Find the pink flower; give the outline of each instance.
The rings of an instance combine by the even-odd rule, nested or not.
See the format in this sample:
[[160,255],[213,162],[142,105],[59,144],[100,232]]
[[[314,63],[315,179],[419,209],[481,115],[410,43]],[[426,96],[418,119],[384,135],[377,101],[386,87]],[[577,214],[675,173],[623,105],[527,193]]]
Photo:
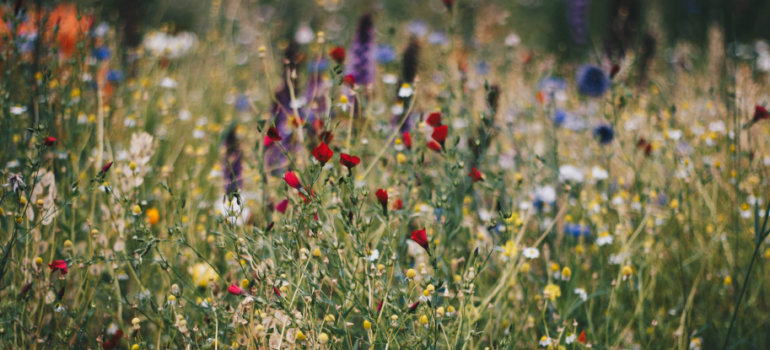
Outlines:
[[287,171],[284,176],[283,178],[286,183],[291,187],[298,190],[302,188],[302,186],[299,179],[295,173],[291,171]]
[[286,214],[285,213],[288,207],[289,202],[288,199],[284,199],[281,201],[276,205],[275,204],[275,209],[282,214]]
[[56,260],[54,261],[48,265],[49,267],[52,271],[52,273],[58,270],[61,270],[61,274],[65,275],[68,273],[68,269],[67,262],[64,260]]
[[228,288],[228,292],[231,294],[236,295],[240,295],[244,294],[244,291],[240,287],[235,284],[231,284]]

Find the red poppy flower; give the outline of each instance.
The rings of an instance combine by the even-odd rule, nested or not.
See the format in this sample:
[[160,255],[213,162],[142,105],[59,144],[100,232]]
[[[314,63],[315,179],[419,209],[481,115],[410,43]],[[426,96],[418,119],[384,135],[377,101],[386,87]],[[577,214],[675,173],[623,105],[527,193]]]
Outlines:
[[403,209],[403,201],[399,198],[398,198],[394,201],[393,208],[395,210],[399,210]]
[[472,178],[473,182],[478,182],[483,180],[482,175],[478,169],[474,167],[472,167],[471,171],[467,174]]
[[269,136],[265,135],[264,140],[264,146],[267,147],[271,146],[273,142],[270,138]]
[[582,344],[586,344],[587,339],[586,338],[585,331],[583,330],[579,336],[577,340],[578,340],[578,342]]
[[448,126],[444,125],[443,126],[435,127],[431,137],[436,141],[443,147],[447,136],[448,130]]
[[403,141],[404,145],[407,149],[411,150],[412,143],[411,136],[409,132],[404,132],[403,135]]
[[377,310],[378,314],[381,310],[383,305],[384,299],[381,299],[379,303],[378,302]]
[[427,143],[427,148],[428,148],[436,152],[441,153],[442,149],[441,145],[437,142],[435,141],[431,141]]
[[267,136],[271,141],[276,142],[280,141],[283,139],[282,138],[279,134],[277,129],[274,127],[270,127],[267,132]]
[[343,77],[343,80],[342,80],[344,84],[349,84],[347,85],[351,86],[355,85],[356,81],[355,82],[355,77],[351,74],[352,75],[347,75]]
[[289,203],[288,199],[284,199],[281,201],[276,205],[275,204],[275,209],[282,214],[285,214],[286,211]]
[[106,173],[110,168],[113,163],[114,162],[111,162],[103,166],[100,172],[101,173]]
[[299,179],[294,172],[290,171],[287,171],[284,176],[283,178],[286,183],[291,187],[298,190],[302,188],[302,186]]
[[766,109],[766,108],[762,106],[757,104],[756,106],[755,104],[755,111],[752,120],[745,126],[748,127],[759,121],[770,118],[770,114]]
[[411,236],[411,240],[418,244],[425,249],[428,253],[430,256],[430,249],[426,233],[426,229],[424,227],[423,229],[414,231]]
[[420,301],[417,301],[409,307],[409,313],[411,313],[415,312],[420,303]]
[[383,207],[386,207],[388,202],[388,192],[383,189],[378,189],[375,194],[378,200]]
[[48,265],[49,267],[52,271],[52,273],[58,270],[61,270],[61,274],[66,275],[68,272],[67,262],[63,260],[56,260],[54,261]]
[[58,141],[56,138],[49,136],[44,139],[44,144],[48,147],[50,147],[58,143]]
[[356,156],[351,156],[347,154],[341,152],[340,157],[340,164],[341,164],[349,169],[349,170],[356,166],[360,163],[360,158]]
[[331,57],[333,59],[339,64],[343,63],[345,59],[346,55],[345,49],[342,47],[338,46],[331,50],[329,54]]
[[325,142],[321,142],[314,150],[313,148],[312,155],[324,166],[332,157],[334,153],[327,145]]
[[439,112],[435,112],[430,114],[426,120],[426,123],[430,126],[435,128],[441,126],[442,122],[442,114]]
[[274,294],[280,298],[281,296],[280,290],[279,290],[277,286],[273,286],[273,288]]
[[383,209],[385,213],[387,216],[388,192],[382,189],[378,189],[375,194]]
[[241,295],[245,292],[240,287],[235,284],[231,284],[228,288],[228,292],[231,294],[236,295]]
[[122,338],[123,334],[124,334],[122,330],[118,329],[115,333],[110,339],[109,341],[106,341],[102,343],[103,348],[106,350],[111,350],[116,348]]

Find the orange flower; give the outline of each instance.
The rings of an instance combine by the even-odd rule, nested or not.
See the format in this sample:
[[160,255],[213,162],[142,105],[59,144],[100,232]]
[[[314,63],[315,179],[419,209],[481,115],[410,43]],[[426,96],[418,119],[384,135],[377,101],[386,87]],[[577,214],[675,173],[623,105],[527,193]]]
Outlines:
[[148,218],[151,225],[155,225],[159,222],[160,218],[159,212],[157,208],[152,208],[147,210],[145,214]]

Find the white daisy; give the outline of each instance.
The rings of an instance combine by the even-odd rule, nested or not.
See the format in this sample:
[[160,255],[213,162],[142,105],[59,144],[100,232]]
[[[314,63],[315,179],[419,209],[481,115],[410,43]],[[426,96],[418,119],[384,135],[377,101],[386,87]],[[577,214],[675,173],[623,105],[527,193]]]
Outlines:
[[576,335],[572,333],[568,333],[568,335],[565,339],[566,344],[570,344],[574,342],[577,338],[577,336]]
[[544,347],[549,347],[552,343],[551,337],[543,336],[540,341],[539,344]]
[[540,254],[538,249],[533,247],[528,247],[524,249],[523,254],[526,257],[530,259],[534,259],[538,258]]
[[587,301],[587,292],[582,288],[575,288],[574,291],[574,293],[580,297],[583,301]]
[[375,261],[378,260],[380,254],[378,250],[377,249],[373,249],[375,250],[367,251],[367,260],[371,261]]
[[387,84],[388,85],[392,85],[397,83],[398,79],[395,75],[391,74],[384,74],[382,78],[383,83]]
[[598,236],[596,240],[596,243],[600,246],[613,243],[613,236],[608,232],[603,232],[598,235]]
[[408,84],[404,83],[399,90],[398,95],[400,97],[405,98],[410,97],[414,93],[414,89]]
[[15,115],[20,115],[25,112],[26,112],[27,108],[26,106],[20,106],[16,105],[18,106],[13,106],[10,108],[10,112]]
[[608,179],[609,175],[608,171],[598,166],[594,166],[591,173],[592,177],[597,180],[603,180]]

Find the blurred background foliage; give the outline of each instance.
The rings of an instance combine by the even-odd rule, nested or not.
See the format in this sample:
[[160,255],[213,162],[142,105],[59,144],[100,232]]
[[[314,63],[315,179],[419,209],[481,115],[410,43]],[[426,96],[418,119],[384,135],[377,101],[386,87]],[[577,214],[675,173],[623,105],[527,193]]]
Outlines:
[[[609,51],[616,56],[622,49],[636,47],[648,32],[652,32],[663,47],[673,47],[678,42],[686,42],[701,49],[707,46],[709,26],[716,25],[723,27],[725,44],[732,41],[747,43],[770,37],[770,2],[762,0],[488,0],[455,0],[458,27],[467,44],[477,46],[496,43],[479,41],[473,34],[480,26],[516,31],[524,41],[543,51],[552,53],[563,59],[580,59],[595,51]],[[353,26],[345,20],[364,12],[374,12],[380,16],[399,20],[422,19],[432,26],[439,26],[446,18],[438,14],[445,10],[441,0],[389,0],[385,1],[303,0],[242,0],[237,2],[238,9],[281,19],[272,30],[286,37],[292,36],[303,21],[318,28],[317,22],[333,18],[341,28]],[[200,33],[215,27],[212,13],[223,7],[223,1],[179,0],[107,0],[103,1],[81,0],[83,7],[101,9],[101,17],[119,25],[124,32],[125,43],[135,46],[143,33],[150,29],[170,24],[177,30],[192,30]],[[581,43],[575,42],[573,35],[575,23],[585,26],[585,40]],[[380,35],[396,32],[397,22],[379,24]],[[329,18],[323,13],[331,8],[339,15]]]

